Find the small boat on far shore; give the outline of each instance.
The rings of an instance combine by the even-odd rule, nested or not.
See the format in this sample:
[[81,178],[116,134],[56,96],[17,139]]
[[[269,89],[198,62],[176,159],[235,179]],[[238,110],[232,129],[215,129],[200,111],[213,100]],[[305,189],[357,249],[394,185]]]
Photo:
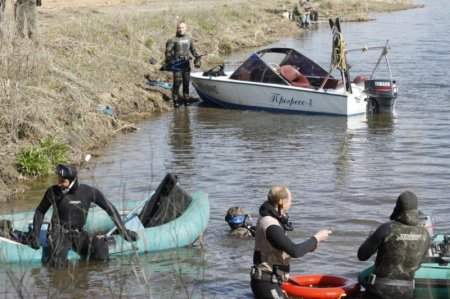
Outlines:
[[[259,110],[273,112],[337,115],[348,116],[368,113],[389,113],[393,111],[397,96],[397,85],[392,76],[387,56],[389,48],[387,41],[384,46],[357,49],[361,51],[380,50],[381,54],[370,76],[358,76],[351,78],[346,56],[348,52],[355,51],[346,49],[344,40],[340,28],[339,18],[334,21],[330,19],[330,25],[333,33],[331,66],[329,72],[309,58],[292,48],[269,48],[255,52],[242,64],[234,71],[224,71],[224,64],[203,73],[191,73],[192,83],[198,94],[204,102],[227,108],[250,110]],[[384,57],[388,68],[389,78],[374,78],[375,74]],[[336,70],[340,71],[339,77],[331,75]]]

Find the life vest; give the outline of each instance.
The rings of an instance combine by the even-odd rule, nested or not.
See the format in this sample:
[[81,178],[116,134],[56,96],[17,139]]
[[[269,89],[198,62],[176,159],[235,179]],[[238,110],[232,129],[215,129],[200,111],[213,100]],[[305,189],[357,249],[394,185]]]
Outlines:
[[256,229],[255,242],[255,251],[259,251],[261,259],[260,264],[254,266],[260,268],[263,272],[274,273],[274,266],[277,265],[285,266],[285,268],[288,268],[290,263],[290,256],[285,252],[277,249],[272,246],[269,242],[266,237],[266,231],[269,226],[274,225],[281,226],[278,220],[271,216],[264,216],[258,220]]

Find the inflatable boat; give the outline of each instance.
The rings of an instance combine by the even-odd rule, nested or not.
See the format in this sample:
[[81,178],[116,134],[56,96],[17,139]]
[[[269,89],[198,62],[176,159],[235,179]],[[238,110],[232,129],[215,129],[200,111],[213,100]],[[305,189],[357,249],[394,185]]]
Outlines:
[[[153,194],[141,202],[127,203],[118,208],[125,216],[124,221],[127,228],[136,231],[138,238],[136,242],[128,242],[115,232],[114,224],[106,213],[98,208],[92,208],[89,212],[85,230],[103,236],[106,240],[109,247],[110,256],[137,254],[187,246],[196,241],[206,229],[209,220],[210,210],[208,195],[203,192],[188,193],[178,184],[176,176],[168,173]],[[41,262],[43,249],[46,245],[46,236],[49,225],[43,225],[40,238],[42,248],[35,250],[28,246],[25,241],[28,228],[34,212],[28,212],[17,214],[0,216],[2,224],[8,223],[12,229],[2,228],[2,235],[0,239],[0,262],[5,263],[32,262]],[[77,260],[81,258],[76,252],[69,251],[69,260]],[[50,210],[46,215],[51,215]]]

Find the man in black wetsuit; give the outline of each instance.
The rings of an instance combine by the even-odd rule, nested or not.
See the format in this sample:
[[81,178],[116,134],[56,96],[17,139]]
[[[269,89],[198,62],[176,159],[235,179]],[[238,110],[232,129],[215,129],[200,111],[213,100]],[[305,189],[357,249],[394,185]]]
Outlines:
[[374,268],[374,272],[369,278],[369,287],[361,298],[388,299],[396,299],[400,298],[405,299],[413,298],[414,286],[414,276],[422,261],[426,255],[430,245],[430,237],[425,227],[419,224],[418,200],[414,192],[406,191],[399,195],[396,205],[390,218],[392,221],[383,224],[372,234],[368,238],[360,247],[358,251],[358,259],[363,261],[368,260],[376,251],[377,253]]
[[165,56],[166,64],[173,65],[173,77],[172,98],[174,107],[177,108],[179,99],[179,90],[182,83],[183,86],[183,95],[184,105],[189,105],[189,94],[190,68],[190,53],[196,58],[195,63],[195,67],[200,67],[200,56],[195,49],[192,37],[186,34],[187,27],[185,21],[180,21],[177,25],[177,29],[176,36],[169,39],[166,43]]
[[257,222],[255,240],[255,249],[253,259],[254,265],[251,272],[251,288],[256,299],[275,298],[287,298],[281,287],[281,283],[288,280],[290,268],[290,259],[300,257],[315,250],[319,242],[325,241],[332,232],[328,230],[323,230],[318,232],[307,240],[301,243],[295,244],[290,238],[286,236],[286,231],[292,230],[292,225],[288,220],[287,213],[291,205],[292,199],[291,194],[288,188],[281,186],[275,186],[270,189],[268,196],[268,200],[262,204],[259,211],[261,216]]
[[49,231],[47,235],[48,247],[48,254],[44,249],[43,262],[57,268],[64,267],[67,263],[67,258],[68,250],[72,249],[85,258],[94,260],[105,261],[109,259],[108,247],[104,239],[91,234],[84,230],[89,209],[92,203],[94,203],[107,212],[117,227],[120,234],[129,242],[136,241],[137,236],[136,233],[125,229],[124,224],[117,210],[104,196],[98,189],[87,185],[78,183],[77,171],[74,166],[61,164],[56,167],[56,172],[58,175],[58,184],[48,188],[45,193],[35,212],[33,220],[33,229],[29,236],[29,243],[32,248],[39,249],[40,247],[39,237],[45,214],[52,206],[53,212]]

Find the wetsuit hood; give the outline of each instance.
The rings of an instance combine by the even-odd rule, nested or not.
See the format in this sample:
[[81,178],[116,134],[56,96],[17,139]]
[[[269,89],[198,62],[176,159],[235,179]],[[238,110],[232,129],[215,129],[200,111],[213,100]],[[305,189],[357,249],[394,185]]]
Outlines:
[[292,231],[293,229],[293,224],[289,221],[289,217],[286,213],[286,215],[282,215],[280,216],[273,206],[267,201],[266,201],[260,206],[259,213],[261,217],[268,216],[270,216],[278,220],[281,225],[285,231]]
[[69,191],[69,193],[71,193],[78,189],[79,185],[80,185],[77,177],[75,180],[75,181]]
[[63,178],[69,180],[69,182],[71,182],[76,179],[77,175],[77,171],[75,167],[73,165],[63,164],[58,164],[55,169],[55,173],[57,174]]
[[265,201],[260,207],[259,212],[260,216],[264,217],[265,216],[271,216],[277,219],[278,219],[278,214],[277,212],[271,204],[267,201]]
[[78,177],[78,172],[75,166],[74,165],[64,164],[58,164],[55,169],[55,173],[67,180],[72,184],[73,181],[73,184],[69,191],[73,191],[77,189],[79,185],[77,175]]
[[401,193],[397,199],[396,205],[390,217],[391,220],[395,220],[403,223],[409,225],[417,225],[419,221],[418,201],[417,197],[413,192],[409,191],[404,191],[406,192]]

